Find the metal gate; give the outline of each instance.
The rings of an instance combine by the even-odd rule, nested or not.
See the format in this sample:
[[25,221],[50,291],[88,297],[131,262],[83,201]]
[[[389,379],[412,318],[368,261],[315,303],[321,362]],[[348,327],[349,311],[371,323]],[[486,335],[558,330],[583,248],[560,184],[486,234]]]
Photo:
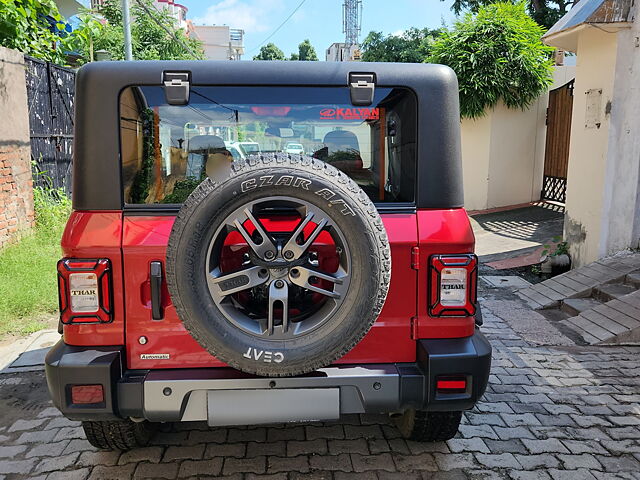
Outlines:
[[547,128],[543,180],[542,199],[565,203],[571,126],[574,81],[573,80],[563,86],[549,92],[549,105],[547,111]]
[[71,174],[73,131],[73,106],[75,91],[75,71],[30,57],[25,56],[27,90],[34,185],[63,188],[67,193],[71,193]]

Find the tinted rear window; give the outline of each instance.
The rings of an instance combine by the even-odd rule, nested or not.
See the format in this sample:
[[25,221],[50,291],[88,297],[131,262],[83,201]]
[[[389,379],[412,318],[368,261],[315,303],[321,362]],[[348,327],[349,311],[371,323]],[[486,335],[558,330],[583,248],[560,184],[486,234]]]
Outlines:
[[125,203],[133,204],[181,204],[198,184],[216,169],[228,167],[229,163],[255,154],[278,152],[308,155],[330,163],[354,179],[375,202],[413,202],[416,171],[416,99],[410,90],[398,88],[376,88],[373,104],[369,107],[354,107],[350,102],[349,88],[336,87],[192,87],[189,105],[173,106],[165,103],[163,88],[158,85],[125,88],[120,99],[121,152]]

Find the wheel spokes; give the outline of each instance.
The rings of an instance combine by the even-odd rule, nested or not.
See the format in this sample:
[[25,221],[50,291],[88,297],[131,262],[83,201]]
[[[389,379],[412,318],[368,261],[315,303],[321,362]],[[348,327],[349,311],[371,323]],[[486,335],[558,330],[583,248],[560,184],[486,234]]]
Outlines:
[[263,268],[259,266],[254,266],[231,273],[218,275],[216,272],[211,272],[208,277],[209,286],[216,288],[219,295],[224,296],[230,295],[238,292],[258,286],[266,282],[269,275],[262,275]]
[[269,288],[268,314],[267,323],[267,335],[272,335],[274,331],[274,310],[278,303],[282,305],[282,329],[283,333],[286,333],[288,329],[288,283],[280,279],[272,282]]
[[277,252],[277,249],[271,237],[259,221],[248,208],[245,208],[243,212],[251,222],[262,239],[260,244],[256,243],[244,226],[242,222],[237,218],[233,221],[233,225],[246,241],[253,252],[261,258],[265,258],[269,260],[274,258]]
[[[315,213],[311,212],[306,215],[306,216],[301,222],[288,240],[283,249],[285,256],[288,260],[293,259],[297,259],[306,252],[306,251],[328,224],[328,220],[326,218],[322,218],[319,222],[316,222],[316,226],[303,244],[298,244],[297,239],[302,233],[304,229],[313,218]],[[290,258],[286,257],[287,252],[293,252],[293,254]]]
[[323,273],[317,270],[306,267],[296,267],[290,272],[289,277],[291,282],[298,286],[323,295],[336,299],[342,298],[339,292],[327,290],[310,283],[310,279],[313,277],[331,282],[335,285],[342,285],[344,277],[337,276]]

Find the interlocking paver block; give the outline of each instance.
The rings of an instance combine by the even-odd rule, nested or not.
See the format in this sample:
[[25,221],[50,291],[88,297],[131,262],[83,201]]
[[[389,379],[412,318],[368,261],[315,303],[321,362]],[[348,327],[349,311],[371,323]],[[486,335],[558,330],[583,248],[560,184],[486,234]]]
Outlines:
[[322,426],[306,426],[306,437],[308,440],[321,439],[344,439],[344,429],[343,425],[337,424],[338,425]]
[[223,475],[228,475],[238,473],[265,473],[266,469],[266,457],[255,457],[250,459],[240,458],[227,458],[224,460],[223,471],[222,470]]
[[[171,462],[177,460],[186,459],[195,460],[202,459],[204,454],[205,446],[203,443],[198,445],[186,446],[171,446],[167,449],[162,458],[162,462]],[[119,461],[122,462],[122,459]]]
[[326,455],[318,456],[309,456],[309,462],[311,469],[322,470],[339,471],[348,472],[353,471],[351,460],[349,455],[345,454],[330,456]]
[[134,479],[140,478],[161,479],[173,479],[177,477],[178,471],[178,463],[173,463],[163,464],[149,463],[143,462],[145,463],[139,463],[134,474]]
[[596,477],[590,471],[586,469],[570,470],[564,470],[550,469],[549,472],[554,480],[596,480]]
[[136,467],[135,463],[130,465],[118,466],[101,466],[99,465],[92,469],[89,479],[92,480],[118,480],[131,478]]
[[89,468],[81,468],[79,469],[62,471],[56,472],[52,472],[47,475],[46,480],[85,480],[89,476],[90,470]]
[[456,453],[473,451],[478,452],[490,453],[488,448],[482,439],[478,438],[464,439],[458,438],[454,438],[454,439],[447,441],[447,443],[452,452]]
[[0,458],[12,458],[26,451],[27,447],[26,445],[17,445],[15,446],[0,446]]
[[547,480],[551,479],[550,475],[544,471],[540,470],[532,471],[520,471],[511,470],[509,473],[510,478],[514,480]]
[[29,473],[32,469],[37,459],[30,459],[28,460],[0,460],[0,474],[12,474],[12,473],[25,475]]
[[76,461],[80,454],[77,452],[70,454],[61,456],[53,457],[48,457],[40,461],[40,463],[36,466],[35,471],[38,472],[47,472],[59,470],[63,470],[75,464]]
[[48,420],[44,418],[42,419],[38,419],[26,420],[20,419],[15,422],[11,425],[7,431],[10,433],[13,432],[29,430],[35,429],[40,426]]
[[118,461],[119,466],[130,463],[138,463],[144,461],[152,463],[158,463],[162,457],[164,448],[157,446],[151,446],[153,447],[138,448],[123,452]]
[[375,455],[371,455],[351,454],[351,461],[355,472],[362,472],[376,470],[384,470],[395,471],[395,468],[392,456],[388,452]]
[[556,467],[560,465],[560,461],[552,454],[545,453],[543,454],[524,455],[518,454],[514,454],[514,458],[520,463],[525,470],[529,470],[544,469]]
[[[329,453],[333,455],[343,453],[354,454],[369,455],[369,450],[367,440],[364,438],[356,438],[358,439],[340,440],[333,440],[328,443]],[[389,451],[389,444],[384,440],[373,438],[372,441],[378,440],[383,442]],[[379,452],[371,452],[374,453],[381,453]]]
[[268,462],[267,473],[271,474],[279,472],[290,472],[292,471],[305,473],[309,471],[309,461],[307,456],[298,456],[296,457],[269,457]]
[[445,454],[435,453],[433,455],[440,470],[446,471],[458,469],[474,468],[479,466],[473,455],[469,453]]
[[315,439],[317,440],[297,441],[291,441],[286,443],[287,456],[294,456],[311,454],[312,455],[319,455],[326,454],[328,450],[327,444],[327,440],[323,439]]
[[220,474],[224,460],[220,458],[214,458],[207,460],[186,460],[181,463],[179,468],[178,477],[183,478],[192,478],[198,476],[216,476]]
[[524,439],[522,440],[526,447],[530,452],[535,454],[540,453],[568,453],[568,451],[564,445],[558,439],[554,438],[548,438],[550,439],[538,440]]
[[429,453],[421,453],[423,454],[411,455],[393,455],[393,459],[396,467],[400,472],[415,471],[415,470],[422,471],[437,471],[438,467],[434,455]]

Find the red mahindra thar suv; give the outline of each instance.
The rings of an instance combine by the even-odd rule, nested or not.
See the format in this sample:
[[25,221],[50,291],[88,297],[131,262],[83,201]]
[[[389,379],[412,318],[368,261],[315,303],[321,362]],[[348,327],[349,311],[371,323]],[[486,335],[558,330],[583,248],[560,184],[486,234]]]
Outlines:
[[[476,298],[477,267],[472,229],[463,205],[457,80],[451,69],[439,65],[306,62],[157,62],[97,62],[81,68],[77,77],[72,213],[62,239],[64,257],[58,264],[61,341],[47,354],[46,373],[52,400],[67,418],[81,420],[89,441],[98,448],[125,449],[146,444],[159,422],[207,421],[210,427],[337,419],[343,414],[372,412],[392,415],[404,437],[424,441],[447,440],[456,434],[463,410],[471,408],[484,392],[489,376],[491,347],[478,328],[482,321]],[[301,154],[290,152],[290,144],[300,145]]]

